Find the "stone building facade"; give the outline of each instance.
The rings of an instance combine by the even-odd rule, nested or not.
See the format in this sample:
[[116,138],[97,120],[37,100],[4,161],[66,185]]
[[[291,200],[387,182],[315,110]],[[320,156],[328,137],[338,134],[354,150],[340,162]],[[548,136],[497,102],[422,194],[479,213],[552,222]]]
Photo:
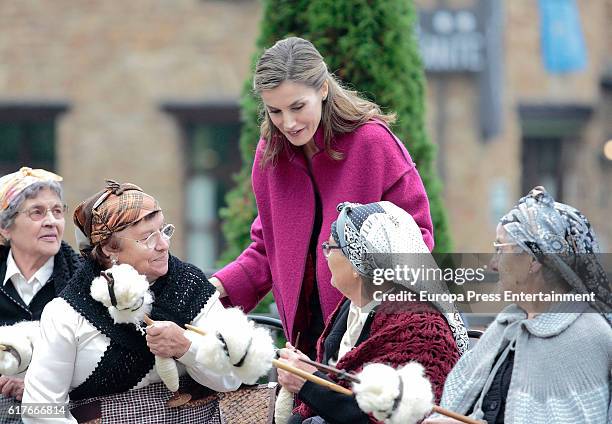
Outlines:
[[[545,68],[542,40],[542,17],[537,2],[527,0],[489,1],[499,6],[501,22],[500,35],[500,74],[496,79],[500,107],[501,129],[497,134],[487,138],[482,136],[478,114],[482,92],[478,86],[478,77],[467,73],[428,73],[428,127],[432,140],[440,146],[439,167],[444,183],[444,194],[456,250],[462,252],[489,251],[497,219],[533,186],[542,184],[561,201],[577,206],[591,219],[604,249],[612,250],[612,225],[609,219],[612,208],[609,195],[612,184],[612,162],[603,158],[602,151],[605,141],[612,139],[610,106],[610,76],[612,72],[611,42],[612,1],[576,1],[586,54],[586,64],[581,71],[554,74]],[[483,3],[477,0],[416,0],[420,10],[458,10],[476,8]]]
[[[133,0],[129,2],[56,0],[52,2],[7,0],[0,3],[0,170],[4,173],[28,163],[51,167],[64,176],[67,201],[70,207],[102,187],[105,178],[134,182],[159,198],[167,220],[179,228],[172,251],[205,267],[211,267],[223,242],[219,239],[217,211],[231,182],[231,173],[241,166],[237,144],[240,93],[250,68],[262,5],[255,0]],[[602,159],[603,143],[612,137],[610,70],[612,1],[608,0],[576,0],[588,59],[584,71],[558,75],[547,72],[543,66],[537,2],[530,0],[499,1],[501,14],[500,75],[496,74],[500,127],[495,136],[483,137],[479,120],[482,97],[475,74],[428,72],[428,126],[431,138],[440,147],[439,168],[444,182],[444,198],[457,251],[489,251],[497,218],[523,194],[527,185],[551,184],[562,200],[580,207],[591,218],[605,247],[612,248],[609,189],[612,185],[612,162]],[[477,0],[416,0],[420,10],[476,8]],[[51,140],[52,146],[45,150],[33,140]],[[72,227],[68,225],[66,239],[72,242]]]
[[[71,0],[21,2],[11,0],[0,3],[0,26],[4,29],[0,41],[0,120],[3,113],[10,120],[28,119],[30,114],[55,113],[55,169],[64,177],[67,203],[73,207],[81,200],[102,188],[106,178],[133,182],[158,197],[168,221],[176,224],[178,232],[172,250],[181,257],[187,254],[185,182],[193,172],[189,165],[192,152],[185,138],[190,123],[238,122],[238,97],[249,70],[261,9],[258,1],[138,0],[126,2],[75,1]],[[206,221],[199,232],[211,232],[216,223]],[[212,194],[210,199],[198,208],[217,208]],[[66,239],[72,242],[72,226],[67,226]],[[239,156],[232,156],[236,168],[240,168]],[[16,167],[13,162],[5,165],[7,171]],[[237,139],[228,140],[237,150]]]

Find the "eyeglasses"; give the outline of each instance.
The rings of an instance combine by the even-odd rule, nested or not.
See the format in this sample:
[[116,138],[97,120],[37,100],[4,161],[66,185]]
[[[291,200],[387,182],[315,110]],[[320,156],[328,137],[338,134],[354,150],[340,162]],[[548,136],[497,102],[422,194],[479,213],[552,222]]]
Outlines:
[[50,211],[52,215],[55,219],[63,219],[67,208],[66,204],[56,204],[50,208],[40,205],[31,207],[17,212],[19,213],[23,213],[27,215],[32,221],[42,221],[47,215]]
[[492,244],[495,250],[496,255],[501,253],[501,248],[505,246],[514,246],[519,244],[515,242],[500,243],[494,242]]
[[116,237],[124,239],[131,240],[148,249],[153,249],[160,242],[160,237],[167,241],[171,239],[175,231],[175,226],[171,224],[167,224],[160,230],[158,230],[150,234],[147,238],[138,240],[120,236]]
[[335,249],[341,249],[347,246],[332,245],[328,244],[330,243],[326,241],[327,242],[323,242],[321,246],[324,254],[325,258],[329,258],[330,255],[332,250]]

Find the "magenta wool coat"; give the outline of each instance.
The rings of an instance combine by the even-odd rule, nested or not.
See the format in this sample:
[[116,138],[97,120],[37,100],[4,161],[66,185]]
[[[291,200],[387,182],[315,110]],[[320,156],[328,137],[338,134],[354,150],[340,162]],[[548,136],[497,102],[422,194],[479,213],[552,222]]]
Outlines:
[[[258,144],[252,171],[252,183],[258,209],[258,214],[251,227],[252,242],[238,258],[215,274],[222,283],[228,295],[227,304],[241,307],[248,312],[272,289],[285,332],[290,341],[296,341],[293,332],[315,213],[315,198],[313,180],[319,190],[322,206],[322,226],[318,239],[318,246],[330,237],[331,223],[339,216],[336,207],[339,203],[347,201],[365,204],[385,200],[391,201],[411,214],[420,228],[426,245],[433,249],[433,232],[428,199],[421,179],[406,149],[382,122],[368,122],[349,134],[336,135],[332,148],[344,154],[343,160],[334,160],[324,151],[323,132],[320,126],[314,137],[319,151],[312,158],[312,179],[309,171],[306,159],[301,149],[290,147],[281,153],[276,164],[261,169],[265,140],[261,139]],[[342,297],[341,293],[330,284],[331,274],[321,249],[316,250],[316,279],[324,321],[329,317]]]

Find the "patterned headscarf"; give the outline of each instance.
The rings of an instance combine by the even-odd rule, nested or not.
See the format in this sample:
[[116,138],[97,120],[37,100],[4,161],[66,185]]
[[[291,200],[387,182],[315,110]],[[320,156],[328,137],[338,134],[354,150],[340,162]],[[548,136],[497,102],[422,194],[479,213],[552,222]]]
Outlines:
[[[382,201],[365,205],[346,202],[338,205],[339,217],[332,225],[332,237],[358,273],[368,278],[373,278],[376,269],[408,265],[416,268],[423,266],[430,268],[438,267],[423,240],[420,229],[411,215],[391,202]],[[469,341],[464,323],[454,304],[434,301],[432,304],[443,314],[451,329],[461,355],[468,349]],[[424,291],[431,293],[448,293],[448,287],[444,283],[435,281],[410,282],[410,290],[417,292]]]
[[338,205],[339,217],[332,225],[332,236],[357,271],[363,276],[370,278],[374,277],[374,270],[382,266],[376,263],[377,253],[430,253],[424,242],[419,228],[410,214],[389,201],[382,201],[364,205],[346,202]]
[[60,176],[51,172],[41,169],[32,169],[28,167],[22,167],[19,171],[6,175],[0,178],[0,210],[4,210],[8,208],[13,200],[28,187],[38,182],[55,181],[60,182],[64,179]]
[[595,310],[608,315],[606,319],[611,320],[612,302],[612,288],[605,272],[596,257],[599,247],[593,230],[588,220],[580,211],[566,204],[555,202],[551,195],[541,186],[537,186],[521,199],[515,207],[501,219],[500,224],[517,244],[541,263],[556,271],[570,286],[576,292],[582,294],[595,293],[596,301],[591,303]]
[[112,180],[106,180],[106,188],[82,202],[75,210],[73,218],[76,227],[76,236],[79,249],[82,253],[89,251],[95,246],[110,238],[112,234],[121,231],[150,214],[161,210],[155,198],[143,192],[141,188],[133,184],[128,183],[120,184]]

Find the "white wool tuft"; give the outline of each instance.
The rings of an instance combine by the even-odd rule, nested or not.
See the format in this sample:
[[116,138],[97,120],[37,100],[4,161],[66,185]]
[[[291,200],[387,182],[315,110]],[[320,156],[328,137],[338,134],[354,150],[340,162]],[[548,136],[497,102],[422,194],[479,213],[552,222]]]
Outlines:
[[15,356],[11,353],[7,351],[0,351],[0,374],[3,375],[11,376],[19,373],[18,369],[19,369],[20,364]]
[[[233,367],[234,374],[246,384],[255,384],[260,377],[266,374],[272,368],[272,360],[275,356],[275,346],[269,331],[262,327],[255,327],[251,333],[252,341],[242,367]],[[227,345],[231,346],[230,341]],[[243,348],[241,357],[244,353]],[[229,351],[232,352],[232,346]],[[236,361],[233,358],[234,364]]]
[[102,303],[108,308],[109,312],[115,323],[127,323],[140,324],[144,319],[144,314],[149,314],[152,308],[153,298],[152,294],[149,290],[149,284],[145,276],[140,274],[130,264],[115,265],[108,270],[112,275],[114,279],[114,291],[117,302],[117,307],[112,306],[108,286],[107,280],[102,276],[95,278],[92,282],[90,291],[93,298]]
[[17,357],[8,351],[0,351],[0,374],[5,375],[16,375],[26,370],[30,363],[33,351],[33,347],[37,342],[40,330],[39,321],[23,321],[13,325],[0,327],[0,344],[10,347],[16,350],[21,358],[21,362],[18,361]]
[[198,340],[198,349],[196,355],[196,361],[204,365],[208,369],[218,374],[222,374],[223,375],[231,373],[232,368],[223,349],[221,342],[217,339],[215,331],[209,332]]
[[176,392],[179,388],[179,380],[178,369],[175,360],[172,358],[164,358],[159,356],[155,356],[155,368],[160,378],[171,392]]
[[383,364],[373,363],[365,366],[357,376],[361,382],[353,384],[353,390],[360,408],[367,413],[373,413],[378,420],[386,414],[377,414],[376,411],[390,411],[393,405],[395,399],[399,393],[397,371],[391,367]]
[[[411,424],[420,422],[433,408],[433,393],[430,382],[424,375],[424,368],[416,362],[412,362],[396,370],[386,365],[380,364],[369,364],[357,375],[361,382],[352,386],[359,406],[365,413],[372,413],[374,417],[388,424]],[[403,393],[397,409],[389,416],[395,400],[399,393],[399,378],[403,380]]]
[[[253,322],[238,308],[230,308],[222,311],[215,321],[206,323],[203,329],[207,334],[200,339],[196,360],[217,373],[225,374],[232,372],[242,381],[247,384],[253,384],[270,370],[275,353],[275,348],[270,334],[265,328],[255,327]],[[229,358],[223,349],[223,345],[217,336],[218,333],[222,335],[229,352]],[[234,366],[244,355],[248,346],[248,352],[241,367]],[[249,347],[248,344],[252,337],[252,341]]]
[[425,375],[424,369],[422,365],[416,362],[412,362],[398,369],[398,373],[402,379],[403,383],[403,392],[402,399],[397,410],[396,410],[388,423],[395,424],[416,422],[420,422],[424,417],[430,413],[434,405],[434,397],[431,384]]
[[285,388],[281,386],[281,388],[278,394],[275,402],[274,417],[274,424],[288,424],[289,420],[291,417],[294,405],[294,395]]

